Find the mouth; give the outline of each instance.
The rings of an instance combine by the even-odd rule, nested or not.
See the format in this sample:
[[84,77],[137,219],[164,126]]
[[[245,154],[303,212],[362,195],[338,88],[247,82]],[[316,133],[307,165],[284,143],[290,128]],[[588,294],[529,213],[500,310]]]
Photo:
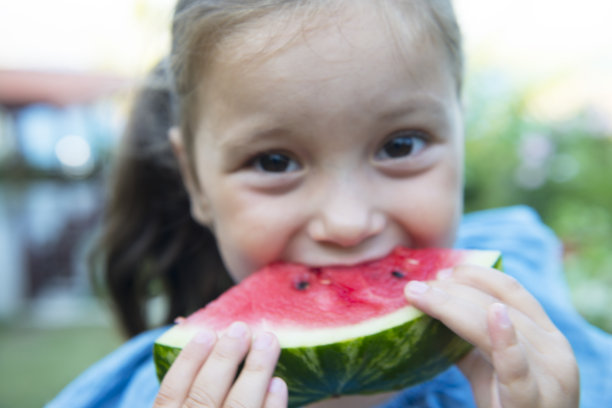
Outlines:
[[395,248],[395,246],[390,248],[382,248],[363,251],[329,248],[316,256],[310,257],[304,262],[299,262],[312,267],[318,267],[322,268],[326,267],[355,266],[373,262],[388,256]]

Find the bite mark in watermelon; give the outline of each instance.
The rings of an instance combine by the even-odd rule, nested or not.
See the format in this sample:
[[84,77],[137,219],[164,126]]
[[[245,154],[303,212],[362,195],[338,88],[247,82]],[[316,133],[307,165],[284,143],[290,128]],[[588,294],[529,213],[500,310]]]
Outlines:
[[289,406],[299,406],[338,395],[379,392],[400,389],[429,379],[447,368],[470,350],[472,346],[454,334],[440,322],[422,313],[408,303],[404,295],[404,287],[409,280],[432,281],[440,270],[460,264],[465,264],[501,268],[501,254],[496,251],[397,248],[385,258],[356,266],[312,268],[302,265],[282,263],[273,264],[253,274],[206,306],[188,317],[162,335],[154,344],[154,359],[160,381],[184,345],[204,326],[221,333],[234,321],[242,321],[248,324],[253,332],[268,331],[275,333],[282,348],[275,374],[285,380],[289,389]]

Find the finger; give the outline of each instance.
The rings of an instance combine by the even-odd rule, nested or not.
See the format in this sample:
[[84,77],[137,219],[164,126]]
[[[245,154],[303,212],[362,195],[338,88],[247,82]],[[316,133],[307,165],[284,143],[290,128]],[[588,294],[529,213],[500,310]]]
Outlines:
[[181,406],[187,395],[197,374],[209,355],[216,341],[216,335],[213,331],[205,330],[196,334],[192,340],[184,347],[166,374],[162,382],[154,404],[155,408],[172,408]]
[[185,407],[221,407],[234,381],[239,366],[247,353],[250,342],[250,331],[246,324],[241,322],[234,322],[217,342],[205,363],[204,363],[191,388],[185,401]]
[[[441,281],[421,282],[411,281],[406,287],[406,294],[408,301],[427,314],[439,320],[462,338],[479,348],[490,363],[491,360],[491,347],[490,338],[487,332],[487,311],[493,303],[500,303],[499,299],[479,289],[451,279]],[[533,347],[537,350],[542,352],[552,332],[543,331],[530,317],[513,308],[509,311],[518,329],[524,336],[523,340],[527,342],[526,347]]]
[[[519,304],[510,304],[508,309],[516,330],[524,336],[523,341],[542,355],[549,353],[551,341],[560,336],[559,331],[549,319],[540,305],[514,278],[505,275],[493,269],[465,266],[457,269],[456,273],[446,273],[438,280],[430,282],[431,285],[471,303],[478,305],[486,310],[494,303],[504,303],[503,298]],[[516,291],[521,293],[515,296],[511,295],[512,290],[500,289],[517,285]]]
[[488,354],[491,348],[487,329],[486,309],[471,299],[467,299],[441,289],[426,282],[416,281],[410,281],[405,287],[405,295],[409,302],[423,312],[440,321],[459,336]]
[[[469,285],[471,284],[459,278],[457,279],[446,279],[429,282],[431,286],[460,299],[467,304],[471,304],[482,309],[483,312],[478,315],[486,320],[486,312],[493,303],[503,303],[502,299],[498,298],[495,293],[488,293],[489,288],[485,284],[481,287]],[[544,330],[528,313],[535,313],[519,303],[518,307],[522,310],[513,307],[509,307],[509,312],[518,331],[526,335],[530,342],[533,341],[536,346],[540,343],[538,339],[546,339],[552,333],[557,332],[556,328],[551,327],[556,330]],[[537,309],[536,314],[541,310],[539,304],[536,304]],[[486,327],[486,323],[482,323],[482,327]]]
[[277,361],[280,354],[280,347],[277,339],[272,333],[262,332],[256,335],[252,344],[251,350],[247,356],[244,366],[239,376],[226,399],[227,406],[234,406],[246,408],[257,408],[261,407],[268,392],[272,375]]
[[488,311],[488,331],[492,347],[492,363],[497,379],[498,393],[500,401],[500,405],[506,408],[533,406],[539,406],[539,394],[537,380],[530,367],[527,355],[518,338],[506,306],[500,303],[493,303]]
[[498,299],[502,303],[506,304],[528,316],[540,327],[548,331],[556,331],[556,328],[540,304],[531,293],[524,288],[515,278],[496,269],[469,265],[459,265],[454,268],[450,274],[447,272],[441,276],[443,281],[448,279],[463,283],[479,289],[489,294]]
[[470,383],[472,390],[473,396],[478,407],[491,406],[491,401],[498,401],[497,390],[493,386],[495,373],[491,364],[483,355],[483,353],[477,348],[475,348],[469,353],[456,363],[458,367]]
[[266,408],[286,408],[288,403],[288,389],[286,383],[282,379],[278,377],[274,377],[270,382],[267,395],[263,407]]

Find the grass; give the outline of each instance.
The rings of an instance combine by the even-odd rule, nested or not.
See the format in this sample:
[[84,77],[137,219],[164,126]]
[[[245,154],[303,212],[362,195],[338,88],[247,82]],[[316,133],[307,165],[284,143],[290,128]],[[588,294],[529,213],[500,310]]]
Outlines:
[[101,327],[78,327],[48,329],[1,326],[0,331],[0,364],[3,374],[0,383],[0,407],[39,408],[51,399],[74,378],[90,365],[104,356],[121,344],[122,340],[114,329]]

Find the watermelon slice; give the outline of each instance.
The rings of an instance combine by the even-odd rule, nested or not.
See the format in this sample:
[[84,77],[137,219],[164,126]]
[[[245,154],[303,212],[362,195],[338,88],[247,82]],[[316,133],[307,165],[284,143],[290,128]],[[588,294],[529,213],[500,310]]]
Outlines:
[[404,287],[409,280],[433,280],[439,270],[462,263],[501,268],[501,254],[496,251],[397,248],[385,258],[356,266],[312,268],[298,264],[277,263],[264,268],[250,276],[214,301],[185,319],[162,335],[154,344],[154,359],[160,381],[182,348],[201,327],[208,327],[222,333],[232,322],[240,320],[248,324],[254,332],[266,330],[276,334],[282,348],[275,374],[285,380],[289,389],[289,406],[298,406],[342,394],[372,393],[403,388],[431,378],[448,367],[471,349],[471,345],[461,339],[440,323],[409,305],[403,294]]

